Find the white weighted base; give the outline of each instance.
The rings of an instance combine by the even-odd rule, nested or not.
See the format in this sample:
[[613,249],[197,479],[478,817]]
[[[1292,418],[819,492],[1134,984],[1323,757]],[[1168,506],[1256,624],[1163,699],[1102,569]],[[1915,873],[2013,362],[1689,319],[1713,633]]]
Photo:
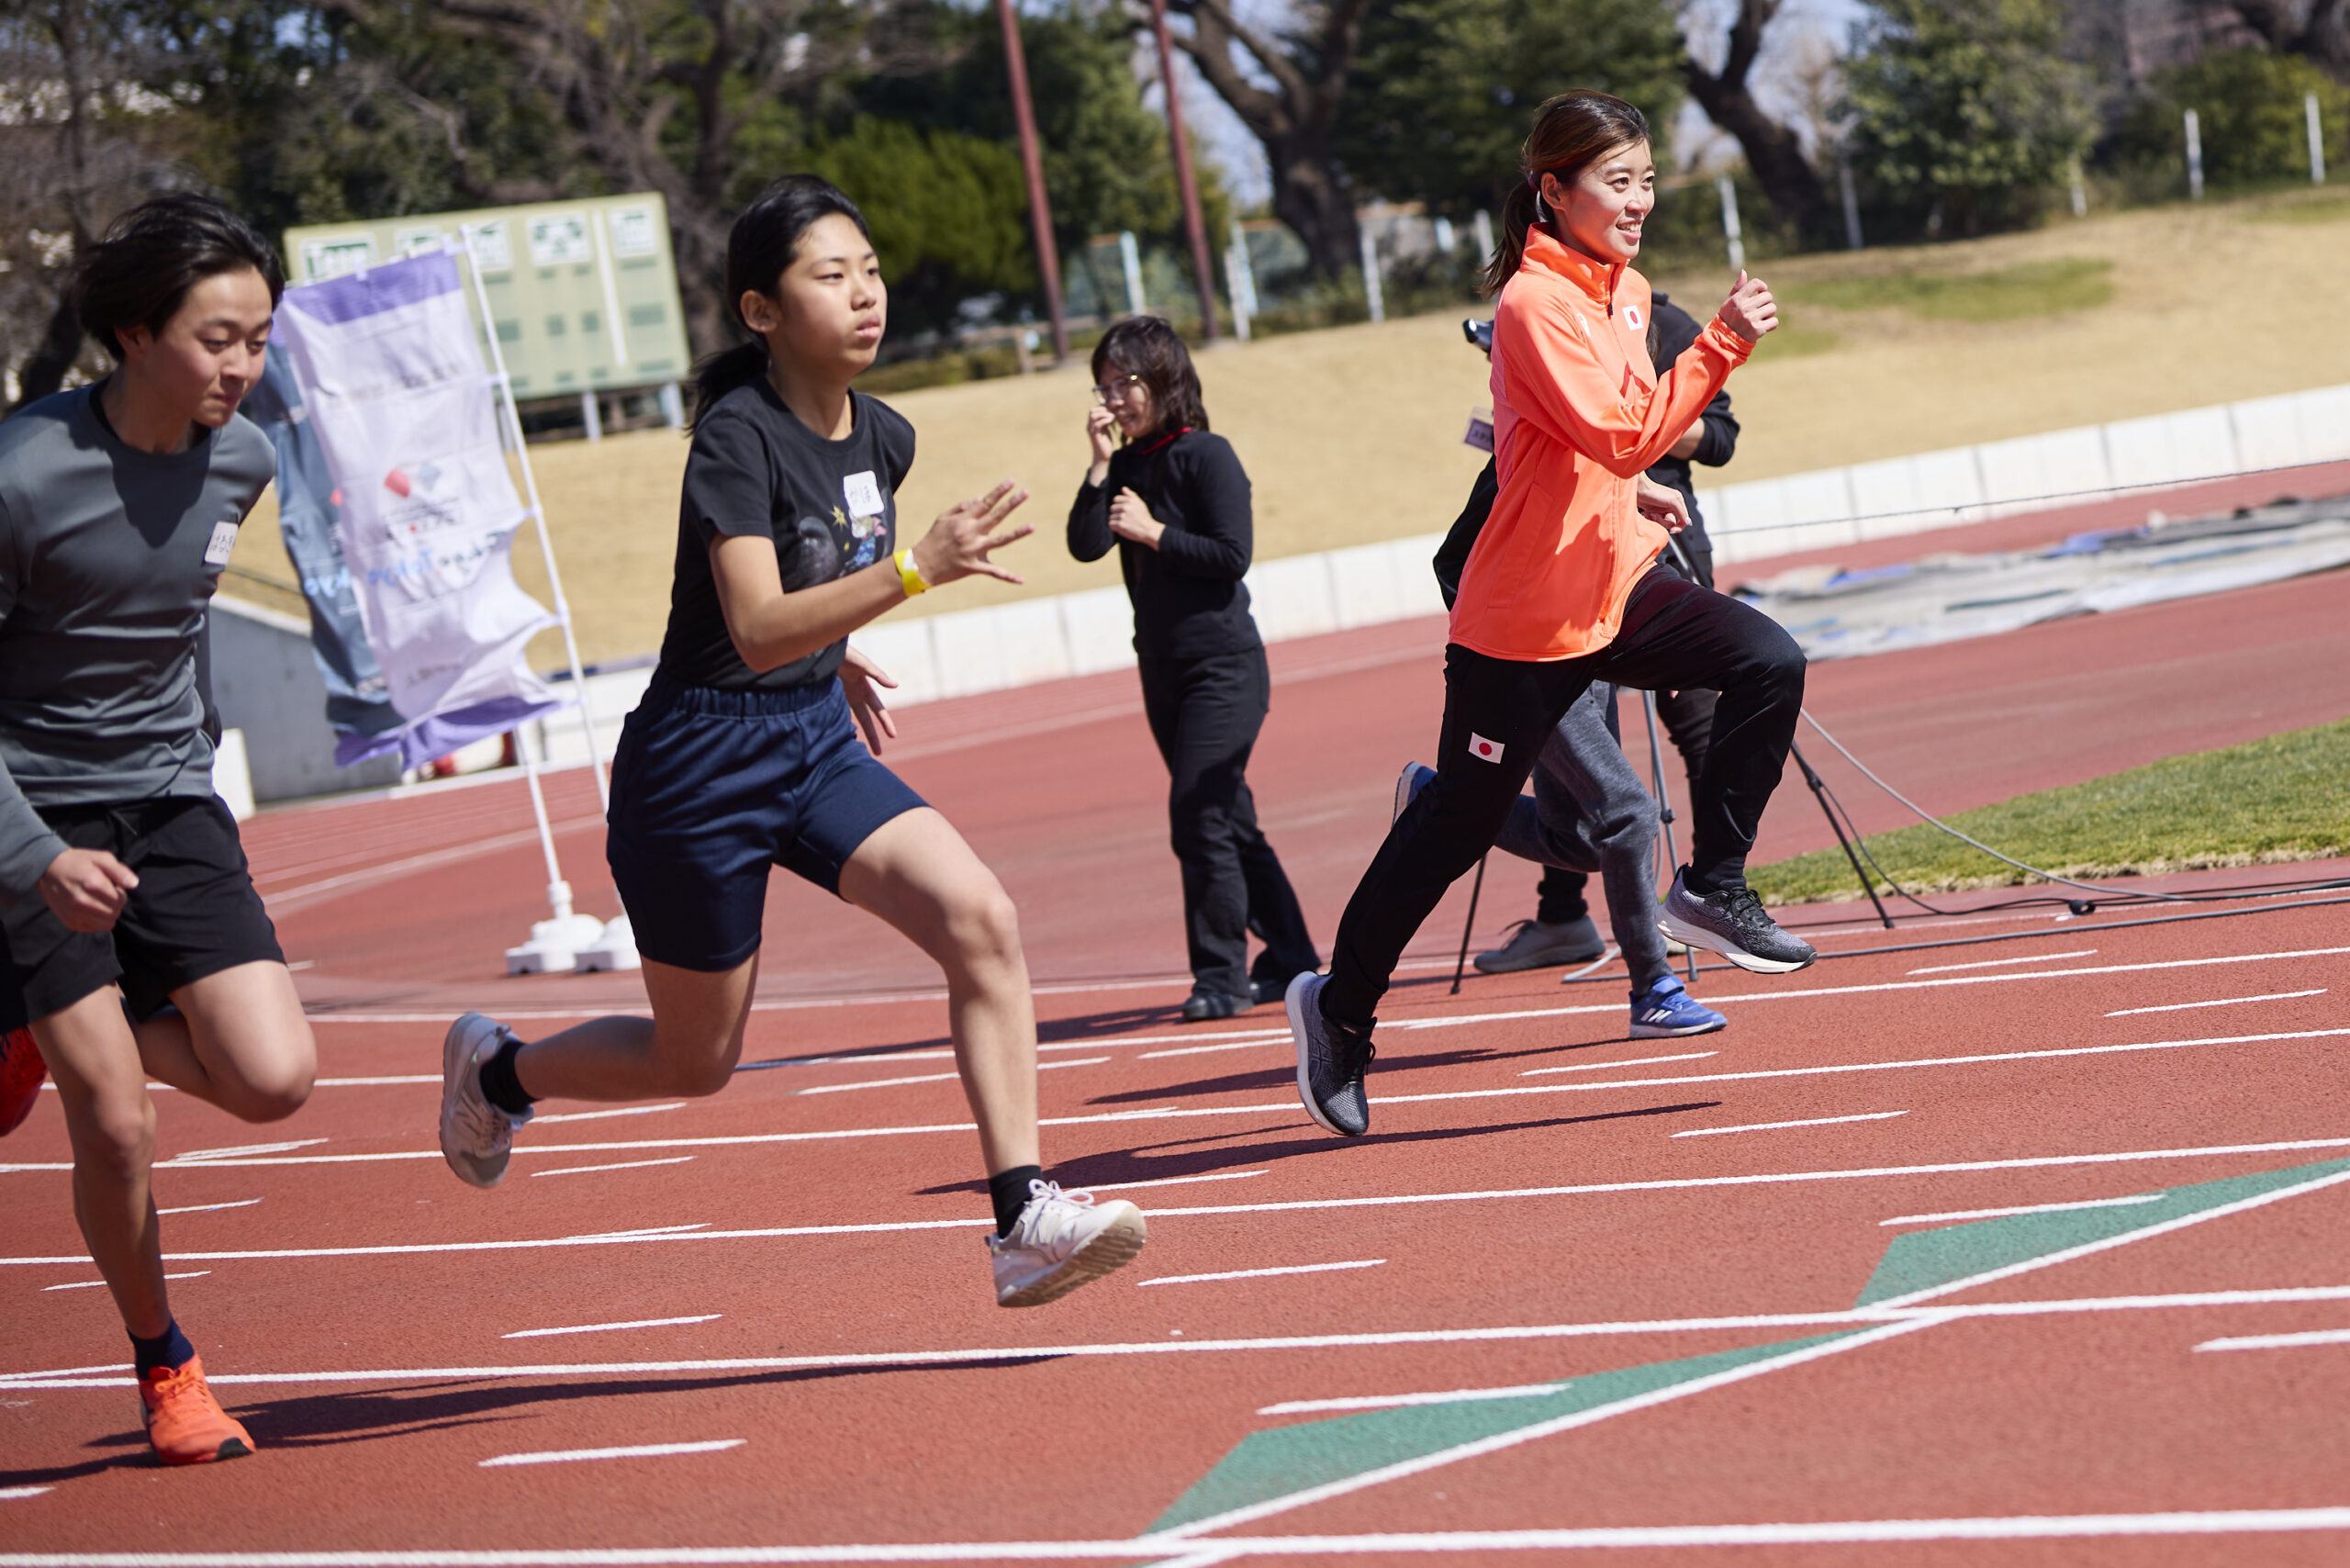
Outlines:
[[508,975],[570,972],[578,967],[578,951],[598,942],[604,933],[604,923],[583,913],[574,913],[533,924],[530,939],[519,946],[505,950]]
[[632,927],[628,916],[624,913],[605,924],[599,939],[576,949],[576,968],[580,972],[636,970],[642,968],[642,961],[632,936]]

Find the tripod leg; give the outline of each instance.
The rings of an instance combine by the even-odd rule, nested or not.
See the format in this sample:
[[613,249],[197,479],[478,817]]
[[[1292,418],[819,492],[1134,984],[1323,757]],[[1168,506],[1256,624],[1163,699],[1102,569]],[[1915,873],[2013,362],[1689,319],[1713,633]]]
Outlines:
[[1487,857],[1481,857],[1472,883],[1472,889],[1459,956],[1449,994],[1457,995],[1460,989],[1472,935],[1474,919],[1480,897]]
[[[1667,790],[1661,745],[1658,737],[1654,693],[1644,689],[1641,694],[1652,767],[1652,776],[1664,849],[1669,865],[1676,875],[1679,862],[1673,827],[1674,817]],[[1684,948],[1684,963],[1689,983],[1694,985],[1696,979],[1696,968],[1694,952]]]
[[1839,844],[1874,908],[1883,926],[1892,930],[1894,924],[1863,867],[1854,848],[1827,798],[1823,782],[1799,750],[1790,743],[1790,754],[1797,764],[1828,820]]

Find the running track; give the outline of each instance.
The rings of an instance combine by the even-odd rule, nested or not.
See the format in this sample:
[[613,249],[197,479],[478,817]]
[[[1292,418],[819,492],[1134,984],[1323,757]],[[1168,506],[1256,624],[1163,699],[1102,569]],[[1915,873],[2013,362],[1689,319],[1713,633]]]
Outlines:
[[[263,1454],[186,1473],[145,1466],[118,1332],[66,1212],[63,1127],[51,1103],[6,1145],[0,1562],[200,1552],[223,1568],[364,1562],[632,1562],[1462,1560],[1908,1563],[2334,1563],[2350,1554],[2339,1415],[2350,1394],[2350,1122],[2338,1060],[2350,1029],[2350,903],[2244,902],[2224,918],[2141,924],[2152,911],[1981,913],[1884,934],[1856,920],[1818,931],[1830,959],[1796,978],[1700,977],[1731,1029],[1687,1042],[1624,1040],[1620,982],[1480,977],[1447,994],[1460,893],[1428,925],[1386,1014],[1369,1138],[1329,1139],[1298,1111],[1275,1011],[1200,1028],[1172,1023],[1180,935],[1157,767],[1125,676],[909,711],[900,757],[1004,876],[1022,906],[1044,1021],[1048,1152],[1067,1180],[1127,1189],[1153,1213],[1153,1242],[1136,1267],[1046,1310],[1002,1314],[986,1294],[974,1156],[931,978],[872,922],[779,879],[745,1070],[723,1097],[686,1104],[545,1106],[496,1194],[462,1188],[432,1148],[438,1037],[458,1004],[526,1019],[629,1001],[628,977],[498,980],[498,950],[542,911],[538,855],[510,784],[269,816],[248,837],[318,1019],[323,1082],[297,1119],[255,1128],[162,1094],[159,1185],[178,1308]],[[2338,579],[2322,578],[1815,670],[1813,708],[1872,764],[1940,810],[2340,715],[2350,677]],[[1277,649],[1276,711],[1251,777],[1322,936],[1382,828],[1392,771],[1435,727],[1434,628],[1410,625]],[[585,779],[557,790],[565,868],[589,908],[610,913]],[[1807,800],[1784,794],[1765,826],[1768,854],[1825,839]],[[1492,877],[1480,935],[1525,912],[1530,871]],[[1869,826],[1891,824],[1846,771],[1828,770]]]

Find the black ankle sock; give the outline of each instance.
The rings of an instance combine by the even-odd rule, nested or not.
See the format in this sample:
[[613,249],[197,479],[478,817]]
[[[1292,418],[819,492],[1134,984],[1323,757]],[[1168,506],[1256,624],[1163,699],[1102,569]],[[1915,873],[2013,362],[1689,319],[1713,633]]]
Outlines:
[[988,1182],[999,1238],[1008,1235],[1030,1198],[1030,1182],[1042,1178],[1041,1166],[1023,1165],[991,1175]]
[[1718,884],[1697,873],[1692,867],[1684,867],[1682,870],[1680,879],[1683,886],[1691,895],[1701,900],[1718,890]]
[[196,1356],[196,1351],[173,1319],[163,1334],[151,1338],[131,1335],[136,1375],[143,1379],[150,1371],[160,1367],[178,1367]]
[[514,1061],[522,1045],[518,1038],[509,1037],[494,1056],[481,1066],[481,1083],[485,1098],[493,1105],[511,1115],[520,1115],[529,1110],[535,1100],[520,1084]]

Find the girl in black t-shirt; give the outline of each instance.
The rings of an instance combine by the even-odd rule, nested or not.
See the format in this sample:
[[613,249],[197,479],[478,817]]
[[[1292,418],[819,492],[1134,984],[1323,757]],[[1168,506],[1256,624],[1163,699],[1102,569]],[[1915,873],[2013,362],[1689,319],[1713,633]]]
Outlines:
[[[1291,883],[1258,823],[1244,770],[1270,706],[1270,668],[1242,579],[1251,563],[1252,532],[1249,482],[1228,442],[1209,432],[1198,377],[1180,336],[1161,319],[1138,316],[1114,324],[1097,344],[1091,360],[1097,403],[1086,421],[1092,462],[1068,518],[1068,546],[1079,561],[1098,560],[1115,544],[1136,617],[1135,643],[1147,718],[1170,775],[1170,839],[1181,867],[1192,991],[1181,1009],[1187,1022],[1225,1018],[1281,997],[1294,977],[1320,964]],[[1247,956],[1252,931],[1266,944],[1252,968]]]
[[648,694],[628,719],[614,759],[607,856],[636,935],[654,1017],[603,1017],[529,1044],[476,1013],[457,1020],[445,1043],[442,1148],[461,1179],[486,1188],[502,1179],[514,1132],[539,1097],[611,1101],[716,1093],[736,1067],[754,996],[767,869],[778,864],[893,924],[940,963],[946,978],[951,1036],[984,1154],[998,1225],[989,1242],[1000,1305],[1037,1305],[1131,1260],[1146,1230],[1135,1205],[1062,1193],[1039,1170],[1034,1011],[1013,906],[993,875],[947,822],[875,757],[895,729],[878,689],[894,684],[845,639],[910,596],[968,575],[1020,581],[990,556],[1031,530],[1007,520],[1026,496],[1009,482],[949,510],[911,548],[896,546],[893,492],[913,461],[912,426],[849,383],[873,362],[886,322],[886,292],[861,213],[836,187],[803,174],[776,181],[740,215],[729,239],[726,297],[753,339],[700,367],[668,628]]

